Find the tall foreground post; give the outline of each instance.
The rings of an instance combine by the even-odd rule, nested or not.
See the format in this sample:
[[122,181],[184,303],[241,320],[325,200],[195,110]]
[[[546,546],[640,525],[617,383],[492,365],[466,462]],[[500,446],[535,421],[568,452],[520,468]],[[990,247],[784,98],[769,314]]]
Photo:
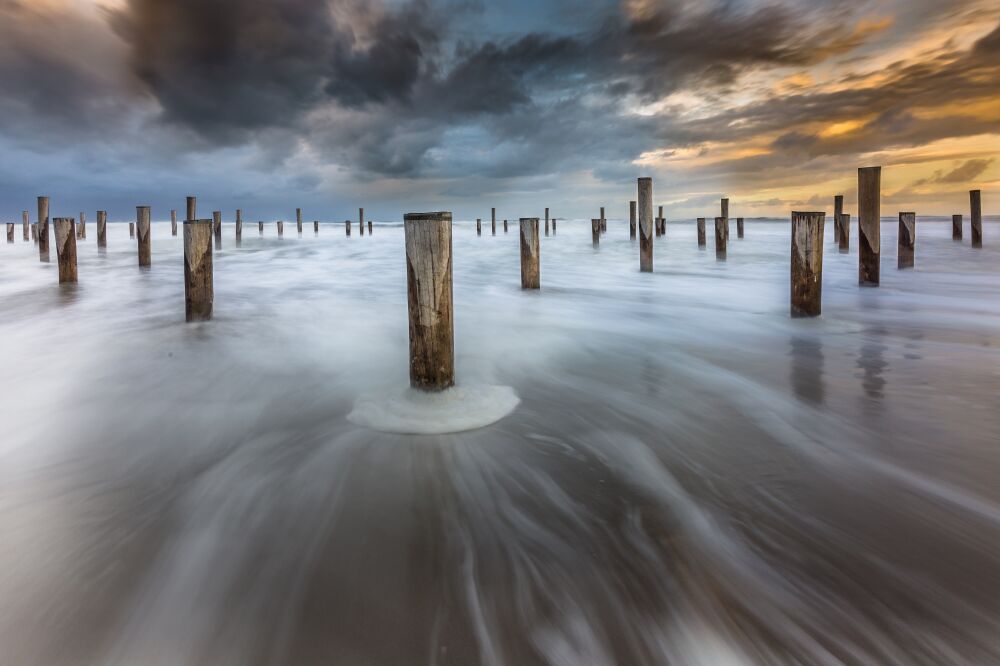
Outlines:
[[49,241],[49,197],[40,195],[37,199],[38,216],[37,221],[37,233],[39,249],[39,257],[42,262],[50,262]]
[[171,209],[171,236],[177,236],[178,229],[177,222],[177,217],[175,209]]
[[839,243],[840,235],[842,231],[840,225],[841,216],[843,213],[843,195],[835,195],[834,200],[834,215],[833,219],[834,223],[834,242]]
[[825,220],[825,212],[792,212],[791,264],[791,317],[813,317],[821,314],[823,243]]
[[236,210],[235,233],[235,237],[237,241],[240,241],[242,237],[242,228],[243,224],[242,217],[242,212],[241,208]]
[[863,286],[878,286],[880,281],[880,183],[881,167],[864,167],[858,169],[859,260],[859,283]]
[[727,239],[726,234],[727,218],[723,217],[715,217],[715,246],[717,259],[725,259],[727,252]]
[[107,211],[97,211],[97,245],[99,249],[106,248],[107,246]]
[[592,242],[593,246],[597,247],[600,241],[601,225],[601,221],[598,217],[592,220]]
[[971,219],[971,246],[978,248],[982,247],[982,223],[981,200],[981,190],[970,190],[970,197]]
[[630,235],[630,240],[635,240],[636,236],[636,205],[637,205],[636,201],[630,201],[629,204]]
[[952,217],[953,228],[952,226],[952,236],[953,240],[961,240],[963,237],[963,216],[960,214],[955,214]]
[[911,212],[899,212],[899,219],[898,246],[898,262],[897,267],[900,269],[913,267],[914,263],[915,235],[915,213]]
[[850,214],[845,213],[841,215],[839,225],[841,231],[839,239],[839,253],[849,253],[850,226],[851,218]]
[[55,238],[57,254],[59,283],[77,283],[77,259],[75,229],[75,220],[71,218],[56,218],[54,222],[55,226]]
[[184,221],[184,252],[185,312],[187,322],[211,320],[214,300],[212,242],[213,222],[207,219],[197,220],[189,219]]
[[186,215],[185,220],[196,220],[196,197],[192,196],[186,196]]
[[404,215],[404,227],[407,274],[410,382],[412,387],[429,391],[439,391],[454,385],[454,343],[452,277],[452,214],[448,212],[410,213]]
[[540,289],[540,259],[539,218],[520,218],[520,247],[521,269],[521,281],[523,289]]
[[301,208],[296,208],[296,213],[297,231],[301,236],[302,230],[302,217]]
[[137,206],[137,232],[138,254],[138,266],[151,266],[151,214],[149,206]]
[[29,229],[30,225],[29,220],[29,212],[25,210],[26,211],[22,211],[23,242],[29,241]]
[[637,182],[638,196],[637,194],[639,235],[640,245],[640,272],[653,272],[653,239],[654,231],[653,226],[652,179],[648,177],[640,177]]
[[696,225],[697,223],[697,239],[698,247],[701,248],[706,246],[706,231],[705,226],[706,218],[697,218]]

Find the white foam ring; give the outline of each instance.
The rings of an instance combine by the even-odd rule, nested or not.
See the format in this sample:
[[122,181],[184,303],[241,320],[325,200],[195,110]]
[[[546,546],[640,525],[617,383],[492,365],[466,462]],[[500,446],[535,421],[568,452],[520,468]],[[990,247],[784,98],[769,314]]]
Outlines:
[[476,429],[495,423],[513,412],[520,400],[511,387],[491,385],[461,385],[439,392],[424,392],[408,388],[393,394],[363,395],[358,399],[348,418],[352,423],[385,432],[404,434],[446,434]]

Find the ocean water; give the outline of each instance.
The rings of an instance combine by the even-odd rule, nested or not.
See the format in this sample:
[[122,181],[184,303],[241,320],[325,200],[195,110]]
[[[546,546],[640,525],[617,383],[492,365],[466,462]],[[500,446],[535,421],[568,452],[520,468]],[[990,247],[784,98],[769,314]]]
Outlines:
[[746,220],[746,238],[738,241],[733,220],[726,262],[696,247],[694,221],[672,222],[655,246],[655,273],[641,275],[626,221],[611,220],[598,248],[591,245],[589,221],[559,221],[557,234],[541,238],[541,291],[520,290],[517,228],[477,237],[473,222],[455,222],[453,246],[458,396],[448,408],[468,423],[479,418],[483,395],[517,401],[511,413],[487,427],[446,435],[393,434],[366,427],[347,415],[397,400],[408,382],[405,266],[401,224],[377,224],[373,236],[345,238],[342,223],[264,235],[248,222],[239,248],[228,223],[215,262],[215,318],[206,324],[184,323],[182,244],[165,223],[153,224],[153,268],[140,271],[126,225],[110,224],[108,252],[98,254],[93,222],[79,248],[79,285],[58,286],[55,262],[40,265],[32,243],[0,244],[0,657],[3,664],[438,664],[591,665],[614,664],[1000,664],[1000,221],[988,219],[983,249],[951,240],[950,220],[918,219],[915,269],[896,270],[896,222],[882,224],[882,287],[858,288],[855,220],[851,254],[839,254],[827,224],[822,318],[790,320],[788,222]]

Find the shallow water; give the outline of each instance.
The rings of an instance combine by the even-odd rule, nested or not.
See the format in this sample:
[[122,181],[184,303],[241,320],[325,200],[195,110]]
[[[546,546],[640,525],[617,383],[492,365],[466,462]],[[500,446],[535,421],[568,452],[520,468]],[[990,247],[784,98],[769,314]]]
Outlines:
[[626,223],[613,219],[598,249],[591,246],[589,222],[559,222],[558,235],[542,238],[541,292],[519,290],[517,231],[477,237],[472,222],[456,223],[453,237],[457,371],[461,385],[508,385],[521,399],[513,414],[484,429],[443,436],[394,435],[371,430],[346,419],[359,399],[395,395],[407,382],[406,288],[401,225],[377,225],[373,236],[346,238],[340,223],[277,239],[271,224],[260,239],[251,223],[239,248],[229,224],[216,259],[214,321],[184,324],[182,248],[165,223],[154,224],[152,270],[139,270],[126,225],[109,225],[109,251],[98,255],[93,223],[80,245],[79,285],[57,286],[55,263],[40,265],[32,243],[0,244],[0,535],[0,643],[4,664],[794,664],[985,664],[1000,661],[1000,222],[990,219],[980,251],[950,239],[950,221],[918,220],[916,269],[896,270],[894,221],[883,223],[882,286],[858,289],[856,252],[838,254],[827,226],[822,318],[796,321],[788,318],[788,224],[747,220],[745,240],[737,240],[733,222],[727,261],[696,247],[694,222],[671,223],[655,250],[656,273],[641,275]]

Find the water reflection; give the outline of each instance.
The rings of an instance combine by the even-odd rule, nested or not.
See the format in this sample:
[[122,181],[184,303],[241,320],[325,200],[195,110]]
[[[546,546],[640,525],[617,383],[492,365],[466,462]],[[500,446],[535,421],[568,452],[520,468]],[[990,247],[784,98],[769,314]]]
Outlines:
[[824,387],[823,370],[824,360],[822,343],[819,338],[797,335],[793,335],[790,340],[791,369],[790,376],[792,386],[795,393],[798,397],[811,403],[822,404],[824,396]]

